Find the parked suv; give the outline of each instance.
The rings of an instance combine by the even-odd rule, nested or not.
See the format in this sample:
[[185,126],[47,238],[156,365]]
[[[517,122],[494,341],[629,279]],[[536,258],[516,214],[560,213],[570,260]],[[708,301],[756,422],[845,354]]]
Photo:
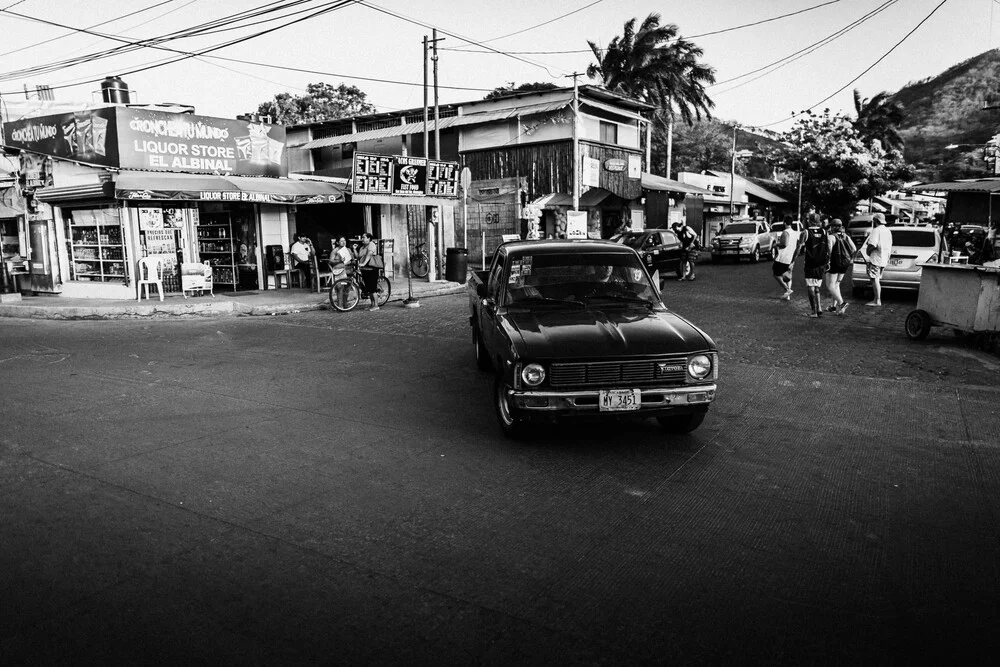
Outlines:
[[712,241],[711,258],[713,262],[717,262],[724,258],[732,258],[738,261],[741,257],[753,262],[759,261],[762,255],[773,257],[775,250],[774,239],[770,233],[766,222],[758,220],[731,222],[723,227]]
[[[911,290],[919,290],[922,269],[921,264],[932,260],[941,248],[941,236],[937,228],[929,226],[907,226],[890,226],[892,237],[892,251],[888,264],[884,269],[880,283],[882,287]],[[860,245],[852,266],[853,293],[855,297],[862,298],[872,283],[867,275],[865,260]]]

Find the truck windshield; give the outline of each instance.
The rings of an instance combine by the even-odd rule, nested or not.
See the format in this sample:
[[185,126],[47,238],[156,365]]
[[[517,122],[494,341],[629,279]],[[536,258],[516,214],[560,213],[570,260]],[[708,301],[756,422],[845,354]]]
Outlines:
[[557,305],[561,302],[578,305],[589,300],[605,298],[616,303],[644,303],[648,305],[659,303],[659,298],[638,258],[631,253],[543,254],[526,254],[511,257],[507,285],[506,305],[546,304]]
[[732,224],[725,225],[721,233],[724,234],[751,234],[756,233],[756,226],[751,223],[730,223]]

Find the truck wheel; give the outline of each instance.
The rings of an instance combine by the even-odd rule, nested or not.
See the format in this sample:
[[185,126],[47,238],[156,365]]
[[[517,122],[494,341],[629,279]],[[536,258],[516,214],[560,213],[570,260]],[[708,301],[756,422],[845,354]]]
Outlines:
[[525,428],[524,423],[519,417],[517,409],[513,405],[507,393],[507,387],[500,373],[498,373],[494,383],[494,403],[496,415],[501,429],[505,436],[512,439],[518,439],[524,436]]
[[662,428],[669,433],[680,434],[684,434],[692,432],[700,426],[705,418],[706,412],[700,412],[677,416],[672,416],[656,417],[657,421]]
[[927,336],[931,328],[932,323],[929,314],[925,311],[918,309],[910,312],[907,316],[905,322],[905,330],[908,337],[912,340],[922,340]]
[[473,343],[475,347],[477,367],[484,372],[492,370],[492,364],[490,360],[486,349],[482,342],[478,327],[474,326],[472,329]]
[[761,255],[759,246],[753,249],[748,260],[752,263],[759,263]]

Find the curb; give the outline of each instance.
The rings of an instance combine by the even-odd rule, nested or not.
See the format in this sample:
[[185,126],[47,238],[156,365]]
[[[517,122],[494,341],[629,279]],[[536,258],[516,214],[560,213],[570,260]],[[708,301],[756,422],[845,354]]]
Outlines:
[[[64,320],[162,319],[179,318],[185,319],[206,318],[222,318],[242,316],[269,316],[330,309],[325,295],[317,294],[315,299],[311,298],[307,301],[263,304],[254,303],[252,299],[232,299],[228,297],[200,303],[169,303],[165,302],[143,303],[124,301],[120,304],[92,306],[80,305],[61,305],[58,297],[51,297],[52,304],[41,305],[36,302],[24,302],[0,303],[0,318]],[[450,283],[437,288],[413,292],[417,299],[459,293],[466,289],[466,285]],[[389,298],[391,302],[401,302],[408,297],[408,289]]]

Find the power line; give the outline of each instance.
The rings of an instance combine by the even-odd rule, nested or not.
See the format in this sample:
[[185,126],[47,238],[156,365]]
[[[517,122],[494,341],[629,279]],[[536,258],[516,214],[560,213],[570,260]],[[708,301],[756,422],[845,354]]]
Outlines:
[[[483,41],[483,44],[496,41],[534,30],[585,10],[604,1],[602,0],[595,0],[595,1],[577,9],[557,17],[511,33]],[[439,47],[439,50],[446,50],[462,52],[467,50],[460,48],[449,48]]]
[[[808,112],[819,106],[849,87],[870,71],[887,57],[907,39],[913,34],[941,8],[949,0],[941,0],[941,2],[911,30],[885,53],[853,79],[840,88],[823,99],[807,108]],[[794,118],[794,113],[792,116],[761,126],[763,128],[769,127],[786,121]]]

